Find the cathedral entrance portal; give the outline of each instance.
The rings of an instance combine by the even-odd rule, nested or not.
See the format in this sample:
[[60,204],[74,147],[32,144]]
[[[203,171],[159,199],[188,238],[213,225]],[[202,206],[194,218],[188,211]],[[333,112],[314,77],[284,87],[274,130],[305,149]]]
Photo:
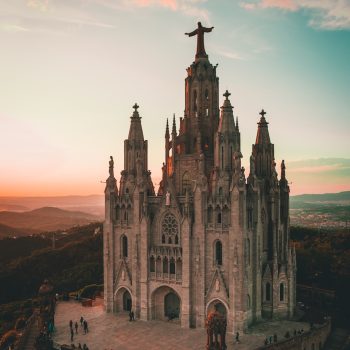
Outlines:
[[170,287],[166,286],[161,286],[155,290],[152,294],[152,299],[151,303],[152,307],[152,319],[162,320],[166,321],[176,319],[181,319],[181,298],[175,290]]
[[121,312],[125,311],[129,312],[132,308],[132,298],[130,290],[124,287],[121,287],[116,291],[115,296],[115,306],[114,311],[117,312]]
[[164,297],[164,314],[169,320],[179,318],[180,312],[180,299],[175,293],[171,292]]

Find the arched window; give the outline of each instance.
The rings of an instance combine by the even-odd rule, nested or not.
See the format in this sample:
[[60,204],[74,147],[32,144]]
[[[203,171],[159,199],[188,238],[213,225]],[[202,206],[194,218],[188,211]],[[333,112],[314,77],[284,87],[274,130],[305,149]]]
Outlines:
[[224,149],[222,145],[221,150],[221,169],[225,168],[224,167]]
[[205,100],[208,101],[209,99],[209,92],[207,88],[205,91]]
[[122,257],[124,258],[128,257],[128,240],[126,236],[124,234],[122,237]]
[[247,264],[249,267],[250,263],[250,241],[248,238],[246,241],[246,252]]
[[247,296],[247,310],[250,310],[251,306],[251,301],[249,293]]
[[223,194],[223,192],[222,187],[221,188],[220,186],[218,191],[220,198]]
[[[162,231],[162,243],[173,244],[179,244],[179,235],[178,224],[176,219],[174,215],[169,213],[168,215],[167,213],[163,220],[161,229]],[[177,240],[176,238],[177,235]]]
[[209,206],[208,211],[208,223],[212,223],[213,221],[213,210],[211,206]]
[[155,272],[155,260],[154,256],[151,256],[150,261],[150,272]]
[[217,223],[220,224],[222,223],[222,216],[220,211],[217,215]]
[[168,259],[169,258],[165,257],[163,259],[163,273],[168,273],[169,269],[168,271]]
[[175,274],[175,262],[174,258],[171,258],[170,261],[169,270],[170,268],[170,274]]
[[190,192],[191,188],[191,180],[188,172],[186,172],[183,174],[182,181],[182,193],[183,195],[187,192],[186,191]]
[[280,283],[280,301],[284,301],[284,284],[282,283]]
[[266,301],[270,301],[271,299],[271,286],[269,282],[267,282],[265,286],[265,299]]
[[221,241],[217,240],[215,244],[215,261],[217,265],[221,266],[222,264],[222,245]]
[[197,112],[197,92],[195,89],[193,92],[193,108],[194,112]]

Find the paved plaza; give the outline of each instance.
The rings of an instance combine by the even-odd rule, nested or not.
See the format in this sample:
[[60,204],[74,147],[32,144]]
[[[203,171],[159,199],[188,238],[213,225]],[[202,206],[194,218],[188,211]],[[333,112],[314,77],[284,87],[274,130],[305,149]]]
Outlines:
[[[55,342],[62,344],[71,344],[70,339],[69,321],[78,322],[79,326],[78,334],[74,336],[74,345],[86,343],[90,350],[159,350],[204,350],[206,343],[206,333],[205,329],[183,329],[177,322],[152,321],[146,322],[138,320],[129,323],[127,314],[105,314],[102,303],[98,302],[91,307],[83,307],[80,303],[73,301],[67,302],[59,302],[56,309],[55,320],[56,331],[54,338]],[[295,330],[303,329],[305,331],[309,329],[307,324],[298,322],[288,321],[274,321],[260,324],[249,331],[249,334],[240,334],[240,344],[234,344],[232,334],[227,333],[227,340],[228,349],[235,349],[239,350],[254,349],[263,344],[266,337],[276,333],[280,340],[288,329],[291,334]],[[89,327],[89,333],[85,335],[79,321],[81,315],[87,320]]]

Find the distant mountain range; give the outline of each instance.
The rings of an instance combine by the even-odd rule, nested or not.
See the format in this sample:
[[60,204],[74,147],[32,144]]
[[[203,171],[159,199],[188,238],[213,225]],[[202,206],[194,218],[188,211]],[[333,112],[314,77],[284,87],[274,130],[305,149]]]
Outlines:
[[315,202],[322,203],[329,203],[346,204],[350,204],[350,191],[345,191],[343,192],[336,193],[314,194],[306,194],[294,196],[290,196],[291,202],[302,202],[317,203]]
[[0,197],[0,211],[6,210],[7,211],[27,211],[44,207],[54,207],[69,210],[80,211],[98,216],[102,220],[104,216],[104,195],[88,195],[86,196],[72,195],[70,196],[27,197]]
[[94,222],[101,221],[100,217],[86,213],[77,211],[70,211],[52,207],[44,207],[39,209],[23,212],[18,212],[4,211],[0,212],[0,237],[11,236],[20,236],[48,231],[63,230],[79,225],[85,225]]

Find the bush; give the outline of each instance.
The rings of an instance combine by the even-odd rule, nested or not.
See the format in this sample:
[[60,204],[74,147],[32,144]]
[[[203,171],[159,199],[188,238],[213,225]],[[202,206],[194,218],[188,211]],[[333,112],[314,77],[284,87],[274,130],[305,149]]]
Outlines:
[[26,320],[22,317],[21,317],[17,319],[15,324],[15,328],[18,332],[18,330],[22,330],[26,325]]
[[1,339],[0,344],[0,350],[7,350],[10,345],[14,344],[17,338],[17,333],[15,330],[11,330],[7,332],[6,332]]
[[101,288],[101,285],[91,284],[93,285],[88,285],[81,289],[79,293],[80,298],[93,298],[96,294],[96,292],[101,291],[99,290],[103,289],[103,285]]

